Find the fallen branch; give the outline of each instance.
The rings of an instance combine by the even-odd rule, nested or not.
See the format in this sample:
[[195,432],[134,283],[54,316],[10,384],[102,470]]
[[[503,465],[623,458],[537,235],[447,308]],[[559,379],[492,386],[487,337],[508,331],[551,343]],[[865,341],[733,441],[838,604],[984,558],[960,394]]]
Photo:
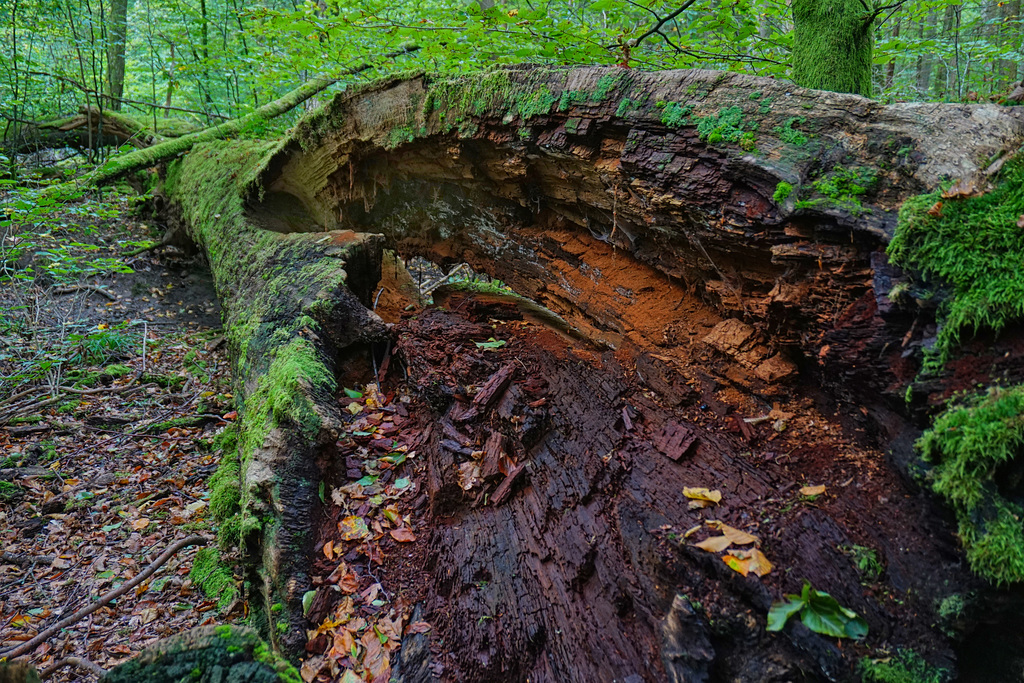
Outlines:
[[67,666],[72,666],[86,670],[96,675],[101,677],[106,675],[107,671],[98,665],[86,659],[75,657],[67,657],[59,660],[50,666],[40,672],[40,678],[44,679],[48,678],[62,669]]
[[51,564],[54,560],[56,556],[48,555],[28,555],[6,552],[0,552],[0,562],[22,566],[30,566],[34,564]]
[[101,295],[112,301],[116,301],[116,297],[108,291],[97,285],[81,284],[70,285],[53,289],[52,293],[57,295],[73,293],[84,290],[92,291]]
[[30,651],[59,631],[70,626],[114,600],[128,592],[146,580],[173,556],[184,547],[195,545],[205,545],[209,542],[204,536],[193,535],[172,544],[144,570],[132,579],[102,596],[97,600],[71,615],[57,622],[24,643],[4,652],[0,652],[0,659],[11,659]]

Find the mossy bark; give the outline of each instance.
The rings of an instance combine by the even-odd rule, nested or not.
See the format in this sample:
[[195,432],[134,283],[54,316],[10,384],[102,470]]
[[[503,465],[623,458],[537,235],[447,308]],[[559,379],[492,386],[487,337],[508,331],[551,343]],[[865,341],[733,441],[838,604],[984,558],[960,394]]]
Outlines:
[[872,95],[871,73],[873,46],[873,17],[860,0],[792,0],[794,31],[792,59],[792,78],[799,86],[838,92],[859,94],[868,97]]
[[[378,236],[342,232],[286,234],[268,228],[281,226],[266,206],[256,213],[258,176],[274,143],[244,141],[203,144],[169,169],[163,185],[180,224],[208,258],[223,309],[225,332],[235,380],[235,393],[239,414],[237,452],[238,504],[218,498],[218,511],[238,518],[222,520],[241,547],[247,563],[250,609],[255,620],[283,650],[296,651],[303,636],[301,598],[309,583],[307,575],[309,517],[316,494],[318,474],[315,463],[319,450],[336,440],[339,421],[333,396],[335,355],[339,350],[377,337],[383,332],[383,323],[363,305],[380,276],[381,240]],[[287,609],[271,614],[270,606],[279,603]]]

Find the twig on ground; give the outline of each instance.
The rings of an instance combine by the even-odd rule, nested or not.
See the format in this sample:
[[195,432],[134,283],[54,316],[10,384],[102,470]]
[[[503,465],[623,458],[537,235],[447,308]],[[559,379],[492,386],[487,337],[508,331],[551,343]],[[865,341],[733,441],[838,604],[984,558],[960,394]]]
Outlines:
[[105,297],[111,301],[116,301],[116,296],[105,289],[97,285],[83,284],[75,284],[52,289],[52,293],[56,295],[67,294],[85,290],[91,291],[99,294]]
[[48,564],[53,562],[55,557],[51,555],[28,555],[6,552],[0,552],[0,562],[22,566],[29,566],[35,564]]
[[145,569],[132,579],[126,582],[75,613],[57,622],[44,630],[31,639],[5,652],[0,652],[0,658],[11,659],[31,651],[40,644],[59,631],[77,622],[126,593],[147,579],[181,549],[193,545],[205,545],[209,542],[207,538],[197,535],[193,535],[175,542],[170,546]]
[[39,673],[41,679],[46,679],[65,667],[70,666],[86,670],[100,677],[106,675],[107,671],[98,665],[86,659],[75,657],[66,657],[59,660]]

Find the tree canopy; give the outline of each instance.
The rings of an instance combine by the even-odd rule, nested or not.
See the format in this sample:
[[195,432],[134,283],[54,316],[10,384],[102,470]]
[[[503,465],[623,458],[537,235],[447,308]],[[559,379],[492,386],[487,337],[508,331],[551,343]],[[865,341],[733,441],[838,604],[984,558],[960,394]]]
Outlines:
[[[502,63],[618,64],[636,69],[705,68],[747,72],[822,87],[821,81],[800,78],[806,70],[793,50],[795,40],[809,45],[814,33],[794,31],[793,14],[810,3],[779,0],[553,0],[409,1],[267,0],[257,3],[223,0],[12,0],[4,4],[4,40],[9,49],[0,54],[0,114],[9,129],[20,122],[47,120],[73,112],[84,101],[150,118],[189,119],[203,124],[247,114],[311,77],[339,74],[361,65],[369,66],[340,84],[412,69],[466,73]],[[848,0],[817,4],[847,7],[854,22],[861,22],[874,51],[857,53],[871,62],[870,88],[835,87],[869,93],[884,101],[913,100],[957,101],[984,99],[1004,93],[1024,75],[1024,21],[1020,0],[959,2],[951,0]],[[386,56],[414,45],[420,49],[396,59]]]

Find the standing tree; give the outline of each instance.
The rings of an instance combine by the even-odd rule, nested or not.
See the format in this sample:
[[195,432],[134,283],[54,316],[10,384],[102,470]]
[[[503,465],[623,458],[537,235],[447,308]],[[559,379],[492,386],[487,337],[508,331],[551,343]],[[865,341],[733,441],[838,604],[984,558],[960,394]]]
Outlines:
[[870,7],[861,0],[792,0],[794,31],[792,59],[792,78],[798,85],[811,88],[859,94],[870,97],[872,93],[871,73],[873,46],[873,21],[884,8]]
[[107,73],[106,94],[110,97],[107,106],[116,111],[120,111],[124,88],[126,39],[127,33],[127,16],[128,0],[112,0],[109,19],[109,35],[107,47]]

